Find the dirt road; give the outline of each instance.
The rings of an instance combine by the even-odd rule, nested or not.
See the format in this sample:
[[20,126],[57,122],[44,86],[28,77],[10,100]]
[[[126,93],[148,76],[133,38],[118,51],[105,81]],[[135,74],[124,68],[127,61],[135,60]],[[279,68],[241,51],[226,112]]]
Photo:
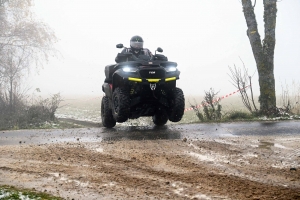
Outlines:
[[[92,141],[87,142],[76,136],[73,141],[53,143],[34,144],[24,143],[12,145],[0,145],[0,185],[11,185],[43,191],[68,199],[294,199],[300,199],[300,135],[289,134],[283,135],[220,135],[212,137],[206,137],[202,134],[197,137],[186,137],[136,140],[128,139]],[[185,132],[184,128],[177,128],[181,132]]]

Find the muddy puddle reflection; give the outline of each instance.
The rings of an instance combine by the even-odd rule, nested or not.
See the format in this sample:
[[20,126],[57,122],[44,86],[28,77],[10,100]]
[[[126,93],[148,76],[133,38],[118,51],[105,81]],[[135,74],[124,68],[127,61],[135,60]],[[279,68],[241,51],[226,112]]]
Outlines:
[[0,134],[0,145],[14,145],[21,144],[19,145],[30,144],[49,144],[67,142],[99,142],[104,141],[127,140],[145,140],[168,139],[178,139],[182,138],[180,131],[175,128],[173,128],[166,126],[161,127],[151,126],[118,126],[114,128],[108,129],[103,127],[95,128],[81,128],[77,129],[53,130],[30,130],[8,131],[2,131]]
[[[67,129],[63,130],[59,129],[43,130],[29,130],[7,131],[0,131],[0,145],[32,144],[46,144],[66,142],[96,142],[116,140],[150,140],[165,139],[169,140],[176,139],[184,139],[182,138],[193,139],[215,138],[222,137],[237,137],[243,135],[266,135],[264,136],[273,135],[295,135],[300,134],[300,121],[288,121],[286,122],[262,122],[216,123],[211,123],[205,124],[201,123],[195,124],[174,124],[158,127],[154,125],[140,126],[130,126],[118,125],[111,129],[100,127],[83,128],[73,129]],[[270,148],[277,144],[270,144],[273,142],[265,141],[267,143],[260,143],[261,148]]]
[[181,132],[173,128],[171,128],[167,126],[157,127],[159,126],[129,126],[127,127],[125,126],[115,128],[111,129],[103,128],[103,141],[118,140],[147,140],[168,139],[179,139],[182,137]]

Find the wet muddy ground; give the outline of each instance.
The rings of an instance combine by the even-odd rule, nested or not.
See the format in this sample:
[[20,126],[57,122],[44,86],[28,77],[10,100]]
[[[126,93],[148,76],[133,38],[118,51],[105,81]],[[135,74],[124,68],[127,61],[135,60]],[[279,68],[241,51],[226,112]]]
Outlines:
[[0,133],[0,185],[12,185],[20,187],[31,188],[68,199],[300,199],[300,122],[265,123],[253,122],[254,123],[169,125],[161,128],[157,128],[153,126],[118,126],[114,129],[107,129],[100,127],[94,127],[78,129],[51,130],[5,131]]

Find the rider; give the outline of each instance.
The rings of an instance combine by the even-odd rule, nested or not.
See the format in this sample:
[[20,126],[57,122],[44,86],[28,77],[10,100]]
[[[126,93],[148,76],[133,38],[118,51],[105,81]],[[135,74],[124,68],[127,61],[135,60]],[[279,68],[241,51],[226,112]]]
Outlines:
[[[137,57],[139,57],[141,55],[145,55],[149,57],[149,60],[152,60],[153,56],[149,49],[143,48],[143,44],[144,42],[141,36],[135,35],[137,36],[133,36],[130,41],[130,48],[124,48],[121,53],[133,53],[131,54]],[[117,63],[122,62],[122,60],[118,55],[115,60]]]

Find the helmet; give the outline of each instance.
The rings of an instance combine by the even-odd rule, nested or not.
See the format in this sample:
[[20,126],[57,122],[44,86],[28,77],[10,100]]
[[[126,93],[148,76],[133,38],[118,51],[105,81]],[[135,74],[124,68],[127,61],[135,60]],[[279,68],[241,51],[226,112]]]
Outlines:
[[138,51],[142,49],[143,48],[143,44],[144,42],[142,38],[143,37],[141,37],[137,35],[135,36],[133,36],[130,41],[130,46],[133,50]]

